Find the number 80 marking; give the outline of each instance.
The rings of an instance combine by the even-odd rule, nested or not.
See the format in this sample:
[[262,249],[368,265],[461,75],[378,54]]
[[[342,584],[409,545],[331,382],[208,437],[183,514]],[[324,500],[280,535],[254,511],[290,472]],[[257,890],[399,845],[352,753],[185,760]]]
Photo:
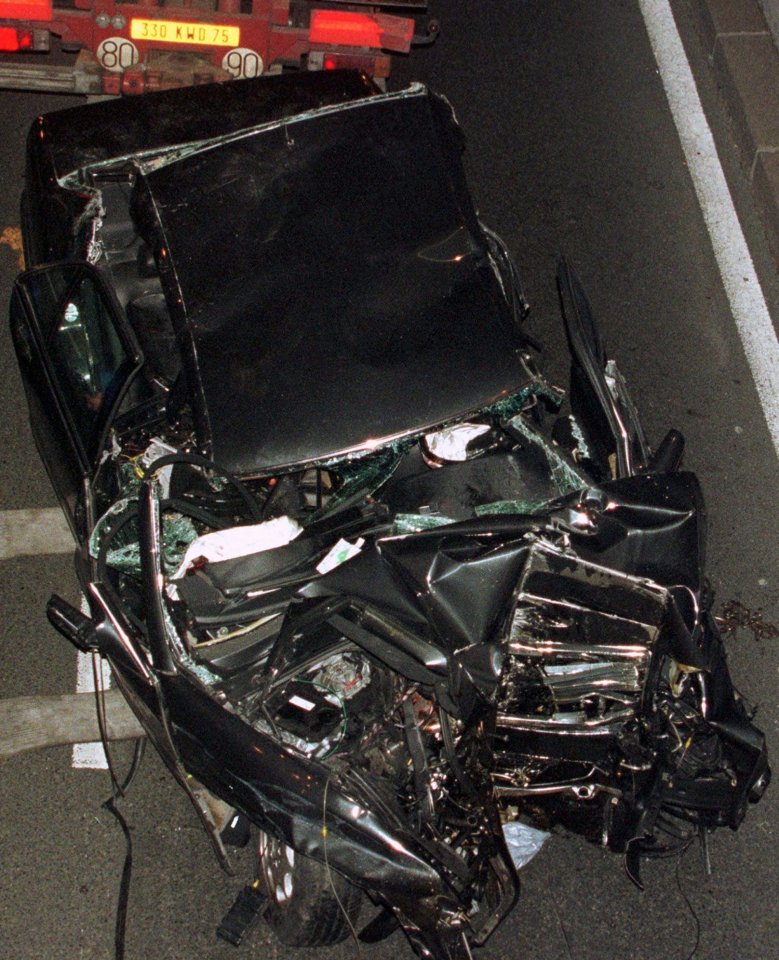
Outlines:
[[137,48],[131,41],[119,36],[103,39],[96,51],[97,60],[108,71],[123,71],[139,62],[139,53]]

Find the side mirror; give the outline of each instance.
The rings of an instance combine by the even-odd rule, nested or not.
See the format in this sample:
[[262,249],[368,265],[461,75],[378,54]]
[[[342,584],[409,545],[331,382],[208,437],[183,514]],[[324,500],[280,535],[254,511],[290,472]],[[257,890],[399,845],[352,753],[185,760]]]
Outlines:
[[[637,413],[628,394],[626,385],[614,362],[607,358],[598,326],[582,284],[567,260],[563,256],[558,263],[558,291],[572,360],[570,399],[572,411],[583,428],[588,441],[605,473],[616,478],[634,475],[646,467],[650,454]],[[669,455],[676,453],[675,441]]]
[[83,652],[100,652],[99,624],[63,599],[54,593],[47,604],[47,616],[51,624],[68,640],[79,650]]
[[154,681],[145,652],[132,637],[128,636],[121,624],[112,613],[101,584],[91,583],[89,587],[90,593],[100,611],[98,619],[87,616],[57,595],[52,595],[47,606],[47,615],[51,624],[81,652],[95,652],[104,657],[120,657],[140,680],[149,685],[153,685]]

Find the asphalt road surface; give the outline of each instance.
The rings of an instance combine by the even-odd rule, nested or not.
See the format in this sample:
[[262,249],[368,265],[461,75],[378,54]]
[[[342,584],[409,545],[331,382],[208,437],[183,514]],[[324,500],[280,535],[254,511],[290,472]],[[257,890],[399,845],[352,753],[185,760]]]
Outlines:
[[[554,283],[555,262],[561,250],[574,260],[602,322],[609,352],[618,359],[654,443],[673,424],[688,437],[686,465],[700,473],[709,506],[709,573],[720,604],[736,599],[771,625],[779,623],[779,562],[776,548],[779,465],[741,346],[636,0],[449,0],[436,9],[444,28],[435,48],[418,52],[396,74],[395,82],[419,77],[450,98],[468,140],[467,164],[481,216],[506,239],[521,268],[533,311],[530,329],[548,345],[549,366],[561,381],[567,377]],[[705,876],[697,846],[681,861],[660,861],[645,868],[646,891],[640,894],[625,878],[619,858],[574,837],[556,833],[525,871],[521,904],[479,955],[488,960],[687,960],[750,960],[779,959],[777,789],[772,789],[737,834],[722,831],[711,840],[712,876]],[[0,766],[0,956],[6,960],[107,960],[112,957],[114,912],[124,848],[121,832],[100,805],[110,790],[106,773],[71,769],[71,751],[60,747],[9,760]],[[233,879],[222,874],[188,803],[155,758],[149,755],[123,807],[134,832],[135,862],[127,939],[127,960],[288,956],[261,926],[239,951],[215,940],[214,928],[250,871],[248,852],[238,858],[245,873]],[[68,555],[17,556],[1,561],[0,697],[71,692],[75,683],[75,653],[47,625],[43,607],[52,589],[77,600]],[[0,510],[53,507],[54,498],[33,447],[6,323],[0,331]],[[755,702],[775,760],[779,755],[779,637],[738,628],[730,638],[730,663],[737,685]],[[25,131],[35,115],[73,101],[1,92],[0,228],[17,226]],[[706,76],[701,93],[718,140],[769,304],[777,316],[777,277]],[[4,313],[18,258],[9,245],[0,245],[0,310]],[[361,951],[366,960],[413,955],[401,934]],[[317,957],[352,958],[358,950],[348,942]]]

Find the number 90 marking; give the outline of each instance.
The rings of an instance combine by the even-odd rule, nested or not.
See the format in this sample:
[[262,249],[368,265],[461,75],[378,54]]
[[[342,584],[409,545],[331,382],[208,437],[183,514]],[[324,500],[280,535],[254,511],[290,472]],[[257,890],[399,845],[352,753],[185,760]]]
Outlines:
[[97,60],[106,70],[119,72],[135,65],[139,60],[139,53],[137,48],[131,41],[119,36],[103,39],[98,47],[96,53]]
[[264,68],[262,57],[252,49],[239,47],[230,50],[224,55],[221,68],[231,74],[234,79],[246,79],[260,76]]

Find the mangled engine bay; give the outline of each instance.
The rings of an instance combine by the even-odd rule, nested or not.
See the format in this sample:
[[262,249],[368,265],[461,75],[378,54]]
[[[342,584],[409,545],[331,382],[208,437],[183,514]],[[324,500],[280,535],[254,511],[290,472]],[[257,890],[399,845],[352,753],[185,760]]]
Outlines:
[[[765,747],[732,689],[699,565],[702,503],[692,474],[654,472],[596,483],[577,447],[576,459],[552,441],[550,431],[560,396],[540,379],[519,394],[454,425],[342,462],[253,481],[238,481],[188,453],[165,453],[162,441],[117,435],[116,456],[104,464],[122,497],[97,526],[92,545],[101,578],[111,581],[133,619],[142,620],[147,601],[139,584],[139,510],[134,490],[143,476],[146,514],[166,577],[159,599],[166,639],[179,669],[231,713],[316,771],[322,790],[350,797],[359,816],[393,823],[392,867],[377,865],[346,825],[327,853],[328,863],[396,912],[422,953],[468,932],[468,942],[481,943],[513,904],[518,887],[502,841],[501,820],[518,818],[545,828],[560,823],[625,854],[629,872],[638,882],[639,858],[676,848],[700,830],[736,825],[765,782]],[[309,808],[274,817],[252,791],[235,804],[301,851],[321,859],[321,795]],[[192,755],[184,763],[208,784],[215,774]],[[429,901],[431,864],[440,883],[435,906]],[[419,856],[427,867],[415,883],[410,865]]]
[[[617,367],[606,356],[582,288],[564,261],[558,280],[571,355],[569,400],[536,370],[517,273],[503,244],[478,221],[463,180],[459,134],[448,105],[421,87],[379,97],[361,79],[321,76],[256,87],[278,113],[259,126],[176,146],[98,158],[61,180],[86,205],[73,233],[112,285],[144,354],[115,404],[95,456],[80,576],[99,624],[91,647],[110,659],[119,685],[183,787],[197,781],[260,829],[260,871],[274,908],[283,913],[294,882],[262,862],[316,862],[345,885],[337,910],[355,922],[360,889],[384,910],[362,935],[377,940],[399,923],[422,957],[467,957],[512,909],[520,886],[503,830],[514,823],[568,827],[624,855],[629,874],[638,883],[640,858],[680,849],[700,832],[738,824],[769,781],[764,742],[729,677],[704,574],[704,508],[696,477],[678,470],[683,440],[674,430],[651,453]],[[289,944],[332,943],[350,931],[343,923],[315,940],[286,929]],[[284,107],[286,89],[307,91],[299,117]],[[207,100],[232,93],[189,92],[210,124]],[[52,618],[62,630],[67,616],[55,603]]]

